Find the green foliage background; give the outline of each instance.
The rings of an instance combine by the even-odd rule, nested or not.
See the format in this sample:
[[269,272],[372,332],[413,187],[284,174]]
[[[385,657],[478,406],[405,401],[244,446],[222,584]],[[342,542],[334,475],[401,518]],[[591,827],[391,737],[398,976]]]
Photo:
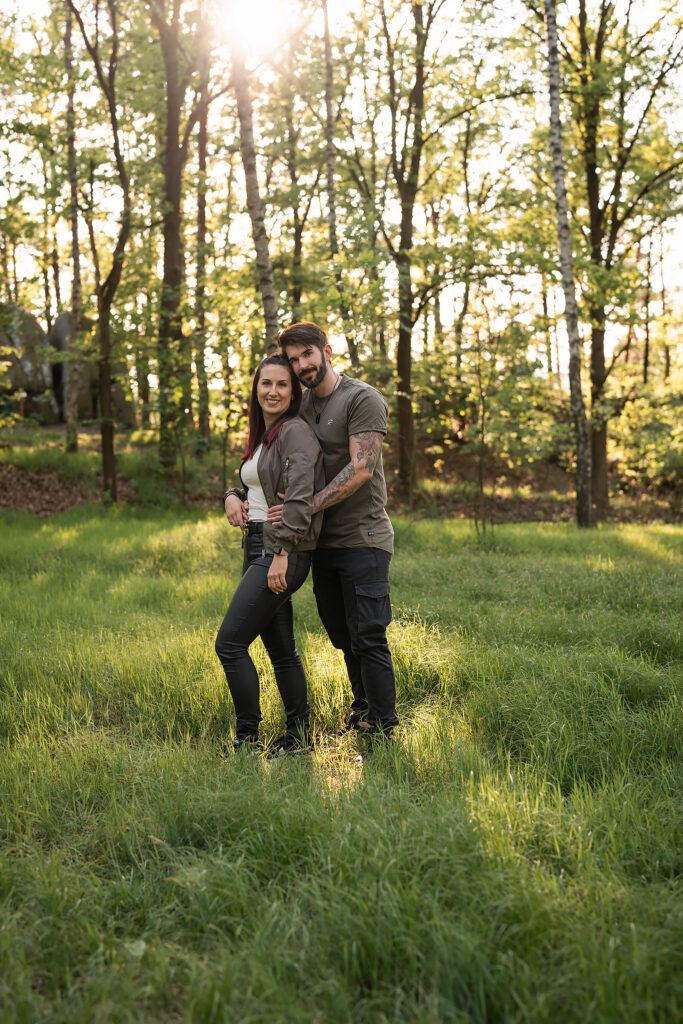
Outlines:
[[[490,5],[466,2],[441,5],[428,48],[424,151],[411,241],[413,409],[420,442],[470,444],[494,463],[518,466],[541,457],[571,468],[575,455],[567,407],[565,352],[548,147],[547,98],[541,6],[532,2],[514,4],[507,22]],[[681,111],[676,86],[683,58],[676,48],[680,26],[672,12],[640,1],[608,8],[586,4],[588,50],[580,59],[578,6],[560,4],[567,176],[583,334],[587,348],[602,309],[605,315],[608,376],[592,398],[593,419],[609,419],[610,454],[623,488],[639,482],[680,493],[680,463],[663,453],[680,389],[680,303],[675,289],[678,261],[672,242],[681,207]],[[402,200],[392,183],[392,136],[399,163],[411,149],[386,111],[392,72],[401,97],[411,94],[415,49],[408,6],[386,3],[388,51],[378,8],[366,5],[331,14],[336,205],[340,253],[330,259],[324,121],[325,63],[319,4],[298,0],[291,7],[300,27],[272,54],[248,57],[259,173],[281,322],[304,316],[325,323],[333,335],[339,369],[349,369],[344,328],[360,348],[361,375],[384,391],[393,412],[396,398],[397,280],[389,243],[396,245]],[[263,321],[245,197],[236,108],[231,86],[229,17],[221,6],[205,6],[211,21],[211,95],[206,176],[200,176],[193,120],[200,8],[187,0],[179,6],[179,62],[188,88],[181,112],[181,132],[188,128],[188,158],[183,171],[183,245],[185,274],[180,301],[184,345],[173,354],[171,404],[198,408],[197,358],[205,354],[213,428],[237,445],[242,433],[249,379],[264,349]],[[70,269],[62,4],[45,2],[44,17],[2,15],[0,148],[0,301],[17,303],[37,316],[45,328],[69,303]],[[157,376],[163,208],[165,73],[159,41],[146,6],[117,0],[121,41],[118,108],[132,188],[133,230],[113,311],[114,363],[125,364],[141,427],[158,427],[157,393],[144,400],[145,384]],[[77,136],[85,313],[95,318],[95,272],[85,222],[91,227],[107,273],[119,199],[105,107],[79,33],[75,33]],[[597,100],[597,177],[606,239],[597,254],[590,247],[585,152],[587,110]],[[207,198],[206,331],[197,337],[197,207],[200,188]],[[188,414],[175,426],[178,449],[197,440]],[[342,282],[352,323],[342,324],[337,272]],[[110,33],[104,10],[99,23],[103,53]],[[78,4],[92,32],[95,7]],[[94,330],[83,342],[89,352],[97,344]],[[644,440],[631,441],[635,424]]]

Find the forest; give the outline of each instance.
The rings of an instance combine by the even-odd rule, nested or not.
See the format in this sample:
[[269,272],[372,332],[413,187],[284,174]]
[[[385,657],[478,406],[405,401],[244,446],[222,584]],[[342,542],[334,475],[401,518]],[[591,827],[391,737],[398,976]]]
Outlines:
[[[328,329],[338,367],[380,387],[391,407],[388,458],[396,500],[432,502],[458,488],[457,467],[469,458],[468,485],[482,520],[497,486],[516,480],[536,488],[549,467],[577,487],[577,517],[584,525],[607,518],[619,495],[656,495],[655,513],[671,519],[680,509],[683,438],[681,416],[680,220],[683,160],[682,80],[683,24],[675,3],[597,0],[545,5],[538,0],[502,5],[486,0],[330,0],[235,3],[208,0],[48,2],[2,15],[0,146],[0,415],[5,423],[65,424],[64,446],[75,453],[85,423],[100,431],[101,488],[117,499],[117,454],[134,438],[155,450],[155,472],[169,480],[189,460],[241,450],[251,374],[262,355],[274,349],[279,328],[309,318]],[[564,229],[558,229],[558,185],[563,198]],[[545,30],[550,9],[556,45]]]

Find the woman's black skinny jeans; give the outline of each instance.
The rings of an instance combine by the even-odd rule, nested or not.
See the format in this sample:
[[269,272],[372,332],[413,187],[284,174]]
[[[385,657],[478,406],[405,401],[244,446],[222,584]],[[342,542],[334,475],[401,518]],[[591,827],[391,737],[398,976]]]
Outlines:
[[216,639],[215,650],[224,668],[236,713],[236,740],[257,737],[261,719],[258,674],[248,651],[250,644],[260,635],[272,662],[276,681],[285,709],[287,734],[298,736],[308,730],[308,712],[306,676],[294,640],[291,595],[302,586],[309,571],[312,555],[310,551],[295,552],[289,555],[286,577],[287,589],[282,593],[274,593],[268,588],[267,575],[273,556],[263,554],[261,532],[245,536],[243,576],[233,596]]

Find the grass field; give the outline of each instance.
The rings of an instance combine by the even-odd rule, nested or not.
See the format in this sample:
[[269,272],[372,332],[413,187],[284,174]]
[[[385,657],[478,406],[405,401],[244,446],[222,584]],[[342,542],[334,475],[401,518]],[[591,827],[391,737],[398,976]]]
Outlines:
[[[585,534],[562,524],[499,527],[485,548],[465,521],[397,521],[392,586],[395,619],[390,628],[402,719],[396,742],[369,755],[360,738],[332,739],[348,700],[341,659],[320,630],[309,582],[295,599],[298,636],[323,737],[312,754],[269,761],[257,756],[219,757],[220,740],[231,732],[232,709],[212,643],[241,563],[235,534],[218,515],[90,507],[42,521],[0,510],[0,830],[0,1019],[4,1021],[390,1022],[675,1021],[683,1004],[683,957],[680,645],[683,531],[673,526],[608,527]],[[269,667],[260,648],[265,735],[281,725],[279,703]]]

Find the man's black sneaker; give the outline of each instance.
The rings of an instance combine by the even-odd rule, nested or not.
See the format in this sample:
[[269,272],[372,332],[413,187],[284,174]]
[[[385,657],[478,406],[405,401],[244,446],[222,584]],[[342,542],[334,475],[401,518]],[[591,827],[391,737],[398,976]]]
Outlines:
[[310,737],[306,732],[302,735],[296,734],[285,734],[277,738],[270,743],[267,748],[268,756],[275,757],[287,754],[296,754],[305,752],[310,750],[312,745]]
[[358,733],[362,735],[366,735],[373,739],[379,739],[392,740],[395,726],[393,725],[384,725],[378,722],[359,721],[355,727]]
[[233,752],[236,754],[241,752],[252,753],[261,753],[263,750],[263,746],[258,736],[249,736],[241,739],[234,738],[232,742]]
[[342,733],[346,733],[358,730],[362,716],[362,712],[351,712],[345,724],[340,731]]

